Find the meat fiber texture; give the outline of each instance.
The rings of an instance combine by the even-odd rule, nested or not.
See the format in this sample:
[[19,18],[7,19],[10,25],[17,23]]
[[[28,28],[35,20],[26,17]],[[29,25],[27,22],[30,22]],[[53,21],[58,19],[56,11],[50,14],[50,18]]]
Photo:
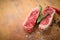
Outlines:
[[23,25],[26,32],[32,32],[32,31],[34,27],[39,14],[40,9],[38,8],[40,7],[36,7],[32,9],[24,22],[24,24]]
[[55,11],[52,7],[48,6],[47,6],[44,11],[43,10],[42,16],[46,16],[44,15],[49,14],[46,18],[41,21],[39,25],[39,30],[46,30],[48,28],[52,21],[53,17],[55,13]]

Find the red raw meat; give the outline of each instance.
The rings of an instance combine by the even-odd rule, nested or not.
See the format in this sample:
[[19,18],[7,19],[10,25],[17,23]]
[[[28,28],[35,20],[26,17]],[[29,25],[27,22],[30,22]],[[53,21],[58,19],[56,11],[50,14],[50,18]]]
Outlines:
[[42,16],[46,16],[44,15],[49,14],[46,18],[41,21],[38,28],[40,29],[38,30],[46,30],[49,26],[50,25],[53,18],[54,13],[55,15],[55,10],[51,7],[49,6],[48,5],[44,11],[43,10]]
[[25,21],[23,25],[27,33],[28,32],[32,32],[32,31],[34,27],[39,14],[39,7],[35,7],[37,8],[32,9]]

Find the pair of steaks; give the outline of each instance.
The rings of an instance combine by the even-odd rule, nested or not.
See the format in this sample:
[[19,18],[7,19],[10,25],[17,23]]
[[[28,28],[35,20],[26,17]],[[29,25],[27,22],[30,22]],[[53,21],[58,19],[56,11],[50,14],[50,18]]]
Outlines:
[[[25,21],[24,21],[23,27],[24,27],[25,30],[26,32],[32,32],[33,31],[33,29],[35,26],[34,26],[36,24],[36,22],[39,16],[41,17],[41,16],[44,17],[46,14],[50,14],[44,18],[42,21],[40,21],[38,27],[39,30],[46,30],[49,26],[51,24],[53,18],[53,16],[55,14],[55,10],[52,7],[48,6],[44,9],[43,12],[41,13],[41,10],[39,6],[31,10]],[[41,15],[40,15],[41,14]]]

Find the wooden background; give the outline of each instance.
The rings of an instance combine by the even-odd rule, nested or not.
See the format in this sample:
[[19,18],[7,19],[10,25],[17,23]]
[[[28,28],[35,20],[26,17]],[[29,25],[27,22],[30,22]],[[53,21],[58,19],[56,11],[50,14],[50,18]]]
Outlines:
[[39,32],[37,28],[34,32],[33,32],[30,34],[26,33],[24,30],[22,25],[26,17],[32,9],[33,8],[39,5],[42,5],[43,9],[48,5],[54,7],[58,8],[59,10],[60,8],[60,0],[0,0],[0,40],[60,40],[60,26],[57,24],[60,24],[59,22],[60,20],[60,15],[57,14],[57,12],[54,16],[53,22],[52,23],[49,29],[43,32]]

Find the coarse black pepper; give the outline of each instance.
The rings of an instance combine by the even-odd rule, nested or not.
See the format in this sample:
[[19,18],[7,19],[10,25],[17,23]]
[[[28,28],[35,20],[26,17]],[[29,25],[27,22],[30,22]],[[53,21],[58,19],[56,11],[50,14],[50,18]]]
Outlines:
[[60,21],[58,21],[57,24],[60,28]]

